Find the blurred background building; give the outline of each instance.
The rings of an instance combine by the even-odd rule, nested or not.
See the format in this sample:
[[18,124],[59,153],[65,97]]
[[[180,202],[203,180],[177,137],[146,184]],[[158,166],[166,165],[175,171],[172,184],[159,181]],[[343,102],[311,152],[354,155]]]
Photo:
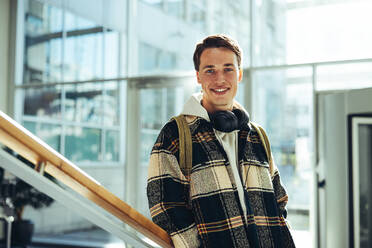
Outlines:
[[[249,110],[252,119],[266,129],[270,138],[275,160],[290,197],[288,208],[290,221],[298,247],[318,247],[320,226],[319,211],[322,207],[319,198],[317,156],[317,93],[348,90],[372,87],[372,29],[368,26],[372,21],[372,1],[366,0],[111,0],[0,0],[0,110],[8,114],[126,202],[149,217],[146,193],[147,165],[151,149],[159,131],[166,121],[181,111],[183,104],[190,95],[200,89],[196,82],[192,59],[195,44],[208,34],[225,33],[236,39],[243,49],[244,78],[238,89],[238,100]],[[90,229],[93,224],[55,202],[51,207],[41,210],[26,209],[26,215],[34,221],[38,236],[47,236]]]

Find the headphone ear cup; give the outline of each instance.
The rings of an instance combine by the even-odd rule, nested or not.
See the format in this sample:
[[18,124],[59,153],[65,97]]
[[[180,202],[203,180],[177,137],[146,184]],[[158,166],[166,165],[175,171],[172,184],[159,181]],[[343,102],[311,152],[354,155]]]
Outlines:
[[239,123],[238,119],[234,113],[230,111],[217,111],[209,116],[212,124],[216,130],[224,132],[230,132],[238,128]]
[[232,111],[235,115],[238,121],[238,127],[236,128],[240,129],[244,126],[249,122],[249,117],[248,113],[245,112],[245,111],[238,109],[233,109],[233,111]]

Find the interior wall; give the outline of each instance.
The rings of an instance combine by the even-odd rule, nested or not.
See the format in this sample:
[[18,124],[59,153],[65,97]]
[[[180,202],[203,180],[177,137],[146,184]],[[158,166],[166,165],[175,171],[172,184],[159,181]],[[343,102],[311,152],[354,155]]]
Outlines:
[[9,57],[9,27],[10,0],[1,0],[0,3],[0,61],[0,110],[6,113],[8,112],[7,106],[8,96],[7,98],[8,86],[8,73],[9,69],[8,65]]

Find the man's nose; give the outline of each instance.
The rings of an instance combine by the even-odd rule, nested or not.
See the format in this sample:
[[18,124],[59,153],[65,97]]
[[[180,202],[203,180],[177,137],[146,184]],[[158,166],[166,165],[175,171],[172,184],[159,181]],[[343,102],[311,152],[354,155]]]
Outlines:
[[224,83],[225,81],[225,77],[223,73],[224,72],[217,72],[216,75],[216,83]]

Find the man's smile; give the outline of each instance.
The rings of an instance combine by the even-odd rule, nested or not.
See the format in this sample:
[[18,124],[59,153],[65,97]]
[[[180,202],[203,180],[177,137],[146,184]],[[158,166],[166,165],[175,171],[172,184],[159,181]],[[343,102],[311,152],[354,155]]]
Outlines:
[[211,91],[218,95],[222,95],[226,93],[229,89],[230,88],[219,88],[215,89],[211,89]]

